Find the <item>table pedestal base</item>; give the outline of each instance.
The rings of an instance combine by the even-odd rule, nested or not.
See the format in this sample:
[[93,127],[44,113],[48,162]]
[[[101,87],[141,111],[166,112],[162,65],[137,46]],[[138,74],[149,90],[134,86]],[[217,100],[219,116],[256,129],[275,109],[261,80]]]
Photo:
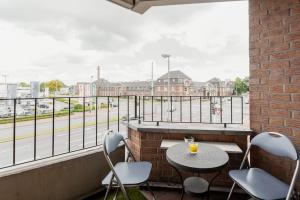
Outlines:
[[202,196],[207,194],[209,185],[208,181],[205,180],[205,179],[198,177],[190,177],[184,180],[184,187],[185,193],[186,193],[192,196],[198,196],[196,197]]

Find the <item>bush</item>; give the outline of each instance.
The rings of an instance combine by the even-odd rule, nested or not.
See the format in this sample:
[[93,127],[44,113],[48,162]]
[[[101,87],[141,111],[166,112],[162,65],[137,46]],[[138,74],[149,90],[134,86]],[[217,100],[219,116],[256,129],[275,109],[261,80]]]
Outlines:
[[79,104],[77,104],[74,106],[74,110],[82,110],[83,109],[83,105]]

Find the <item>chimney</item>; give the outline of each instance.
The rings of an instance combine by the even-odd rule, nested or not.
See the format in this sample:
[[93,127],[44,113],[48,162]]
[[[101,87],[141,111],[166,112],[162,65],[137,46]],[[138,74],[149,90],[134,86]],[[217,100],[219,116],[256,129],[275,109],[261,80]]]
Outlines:
[[100,81],[100,66],[98,66],[97,69],[97,80]]

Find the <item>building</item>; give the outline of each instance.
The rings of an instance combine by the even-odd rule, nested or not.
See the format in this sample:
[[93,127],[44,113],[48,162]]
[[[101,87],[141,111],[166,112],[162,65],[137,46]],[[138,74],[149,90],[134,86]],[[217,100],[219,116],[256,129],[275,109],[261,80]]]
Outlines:
[[[233,82],[229,80],[223,81],[217,78],[213,78],[206,82],[198,82],[194,81],[184,73],[180,71],[170,71],[170,95],[175,96],[229,96],[233,94],[234,86]],[[154,95],[157,96],[168,96],[168,72],[157,79],[154,86],[155,90]]]
[[31,96],[31,88],[29,87],[22,87],[18,86],[17,91],[17,97],[22,98],[26,98]]
[[213,78],[208,81],[207,81],[205,85],[205,89],[204,96],[228,96],[233,95],[234,89],[234,82],[229,80],[223,81],[217,78]]
[[40,85],[38,81],[31,81],[30,84],[30,93],[32,98],[38,98],[39,96],[40,89]]
[[[176,71],[170,71],[170,95],[175,96],[228,96],[233,94],[233,81],[222,81],[218,78],[214,78],[206,82],[199,82],[193,81],[189,76],[178,70]],[[105,96],[117,96],[128,95],[147,96],[151,96],[152,85],[150,81],[143,81],[121,82],[110,82],[105,79],[99,79],[101,80],[94,81],[91,86],[92,88],[92,95]],[[168,72],[159,77],[154,83],[154,96],[168,96]]]
[[91,93],[92,95],[92,86],[90,85],[93,85],[89,82],[78,82],[76,85],[76,94],[81,97],[92,96]]
[[7,84],[3,83],[0,83],[0,98],[6,98],[7,96]]
[[163,75],[158,78],[154,85],[154,96],[167,96],[168,94],[168,77],[170,78],[170,95],[175,96],[187,96],[191,95],[192,79],[182,72],[180,71],[169,71],[169,77],[167,73]]
[[150,96],[151,94],[151,82],[149,81],[143,81],[123,82],[110,82],[104,79],[100,79],[100,81],[95,81],[94,83],[97,87],[97,95],[100,96],[114,96],[131,95],[146,96]]

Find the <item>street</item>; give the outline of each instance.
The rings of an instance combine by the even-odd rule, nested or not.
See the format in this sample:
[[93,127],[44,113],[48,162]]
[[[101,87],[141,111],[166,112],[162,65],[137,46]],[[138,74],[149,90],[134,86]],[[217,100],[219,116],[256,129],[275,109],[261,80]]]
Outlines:
[[[69,120],[68,116],[56,117],[54,121],[54,143],[52,142],[53,136],[53,122],[52,118],[36,120],[36,159],[39,159],[69,152],[69,142],[70,144],[70,151],[78,150],[96,145],[96,115],[95,111],[85,111],[85,128],[83,134],[83,113],[81,112],[71,115],[70,122],[70,141],[69,138]],[[220,106],[220,100],[216,99],[214,105],[210,106],[210,102],[206,100],[201,102],[201,110],[200,107],[200,99],[192,99],[192,105],[189,100],[183,101],[181,105],[179,101],[172,102],[172,112],[168,112],[168,102],[164,100],[162,110],[160,101],[153,101],[153,121],[161,121],[161,109],[163,114],[162,121],[171,121],[171,116],[173,122],[198,122],[209,123],[231,123],[231,103],[228,99],[222,98],[222,110]],[[34,160],[34,121],[18,122],[16,124],[16,147],[15,151],[16,159],[16,164]],[[121,132],[126,133],[127,129],[122,120],[127,120],[127,105],[126,101],[121,101],[119,111],[119,124],[118,121],[118,107],[114,107],[110,108],[109,117],[109,128],[108,125],[108,114],[107,109],[98,109],[98,130],[97,137],[98,145],[102,143],[104,133],[109,129],[118,131],[118,123]],[[13,164],[13,123],[0,125],[0,167],[9,166]],[[241,123],[242,118],[241,113],[242,105],[240,100],[234,99],[232,103],[232,123]],[[137,108],[137,114],[141,113],[141,117],[145,116],[144,121],[152,121],[152,101],[148,100],[144,102],[145,107]],[[249,108],[248,104],[243,103],[243,110],[244,114],[243,118],[244,122],[243,126],[249,126]],[[134,117],[134,106],[130,101],[129,108],[129,116]],[[210,114],[210,109],[213,107],[216,110]],[[180,110],[182,110],[182,115],[180,115]]]

